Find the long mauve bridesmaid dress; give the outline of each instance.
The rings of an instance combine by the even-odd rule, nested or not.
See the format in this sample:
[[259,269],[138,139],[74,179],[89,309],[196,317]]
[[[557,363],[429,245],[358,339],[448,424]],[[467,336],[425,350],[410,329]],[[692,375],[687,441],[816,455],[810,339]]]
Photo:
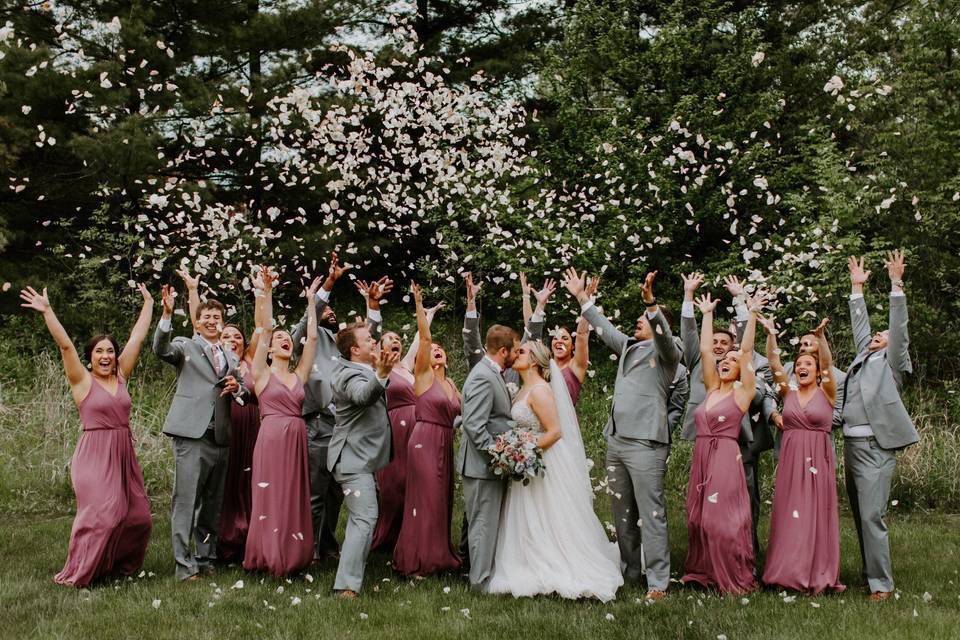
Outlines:
[[307,567],[313,559],[313,534],[310,498],[306,426],[301,416],[304,394],[303,384],[297,380],[290,390],[273,373],[259,397],[261,424],[252,462],[252,506],[243,567],[248,570],[263,570],[277,577],[287,576]]
[[450,539],[450,532],[453,503],[453,423],[461,408],[460,399],[455,395],[448,397],[448,384],[435,379],[431,387],[417,399],[416,408],[417,422],[410,435],[407,447],[406,487],[403,519],[399,537],[394,551],[393,568],[404,575],[421,576],[458,569],[461,562]]
[[776,477],[771,520],[771,532],[763,582],[769,585],[813,594],[846,589],[839,580],[840,544],[835,469],[836,464],[832,436],[833,407],[821,389],[817,390],[805,407],[800,404],[798,392],[791,390],[785,399],[783,410],[783,433]]
[[755,590],[758,585],[753,573],[754,559],[751,524],[751,510],[738,441],[743,412],[735,402],[734,393],[730,392],[709,409],[705,400],[695,411],[696,436],[686,502],[688,531],[688,550],[682,582],[694,582],[706,587],[713,587],[724,593],[741,594]]
[[260,426],[260,416],[251,373],[248,371],[244,376],[244,384],[250,392],[244,404],[231,403],[231,427],[227,470],[217,543],[217,554],[219,559],[228,561],[244,557],[245,546],[249,524],[252,497],[251,480],[253,455]]
[[131,401],[124,382],[119,379],[115,396],[111,394],[95,380],[91,380],[91,389],[78,408],[83,427],[72,461],[71,476],[77,502],[77,512],[72,529],[67,560],[63,569],[54,579],[56,583],[84,587],[100,577],[131,575],[142,567],[152,527],[150,507],[145,490],[141,469],[134,451],[129,424]]
[[379,514],[371,545],[372,550],[392,551],[399,535],[404,511],[407,456],[407,442],[416,422],[416,399],[412,383],[394,370],[390,375],[389,382],[385,393],[392,434],[393,457],[388,465],[375,474],[378,491],[378,508]]

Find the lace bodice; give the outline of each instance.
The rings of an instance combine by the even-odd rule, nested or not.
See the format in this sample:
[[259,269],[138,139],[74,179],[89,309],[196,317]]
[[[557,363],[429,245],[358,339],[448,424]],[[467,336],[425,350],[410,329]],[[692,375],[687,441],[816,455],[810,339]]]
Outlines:
[[527,396],[513,404],[511,413],[513,419],[517,424],[518,428],[524,429],[536,432],[541,432],[542,430],[539,420],[527,401]]

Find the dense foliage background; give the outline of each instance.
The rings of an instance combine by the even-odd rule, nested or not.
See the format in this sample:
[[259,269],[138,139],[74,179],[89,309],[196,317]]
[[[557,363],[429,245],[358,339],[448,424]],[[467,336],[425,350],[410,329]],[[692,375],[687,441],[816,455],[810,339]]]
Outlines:
[[730,272],[781,288],[779,319],[806,327],[816,314],[834,316],[839,350],[846,350],[845,256],[866,253],[874,273],[870,298],[879,305],[887,285],[879,256],[892,247],[907,249],[913,357],[924,380],[950,383],[960,364],[958,165],[960,2],[795,2],[583,0],[417,2],[284,0],[150,2],[111,0],[3,1],[0,8],[0,164],[7,187],[0,196],[0,275],[13,286],[0,299],[4,330],[20,344],[47,344],[36,320],[19,314],[15,293],[24,282],[51,287],[54,303],[77,338],[99,328],[123,329],[136,311],[129,280],[167,281],[184,261],[242,316],[250,310],[243,287],[249,265],[266,259],[288,270],[290,281],[321,268],[327,251],[339,247],[364,275],[416,276],[452,302],[463,269],[494,279],[487,314],[516,318],[515,273],[553,274],[567,262],[605,275],[603,290],[610,313],[636,314],[638,278],[648,269],[660,269],[660,299],[679,300],[681,271],[700,269],[717,279]]

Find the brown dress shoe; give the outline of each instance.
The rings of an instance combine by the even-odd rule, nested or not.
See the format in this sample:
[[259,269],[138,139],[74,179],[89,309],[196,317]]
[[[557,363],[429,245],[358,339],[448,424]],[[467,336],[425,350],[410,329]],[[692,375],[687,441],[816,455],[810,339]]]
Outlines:
[[888,600],[893,596],[892,592],[885,592],[880,591],[876,592],[873,592],[868,598],[869,601],[874,602],[880,602]]
[[650,590],[646,593],[645,600],[655,602],[661,601],[667,597],[667,592],[660,590]]
[[353,600],[357,599],[360,595],[356,592],[351,590],[343,590],[338,593],[336,597],[342,600]]
[[194,574],[183,580],[183,582],[198,582],[202,580],[202,578],[200,574]]

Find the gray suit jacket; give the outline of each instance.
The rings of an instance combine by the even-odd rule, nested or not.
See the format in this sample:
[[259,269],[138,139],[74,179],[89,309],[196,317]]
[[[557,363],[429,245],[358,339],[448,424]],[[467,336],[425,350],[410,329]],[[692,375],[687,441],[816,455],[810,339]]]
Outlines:
[[[192,438],[201,438],[213,422],[216,443],[225,447],[229,441],[231,397],[220,398],[221,389],[215,386],[222,376],[215,370],[214,357],[210,346],[199,334],[191,338],[181,337],[171,338],[171,329],[161,330],[158,324],[153,341],[153,351],[162,360],[174,366],[177,371],[176,391],[163,427],[163,433],[169,436]],[[239,361],[234,353],[222,350],[227,359],[227,375],[232,375],[242,383],[242,377],[238,371]]]
[[463,434],[461,438],[457,464],[462,475],[471,478],[494,480],[498,478],[490,468],[491,458],[486,451],[487,447],[493,444],[495,435],[506,432],[515,426],[511,413],[512,405],[510,396],[503,378],[490,362],[484,359],[472,368],[465,381],[462,393],[462,422]]
[[[484,358],[485,354],[480,333],[480,320],[478,312],[478,317],[472,318],[464,316],[464,324],[462,332],[463,338],[463,348],[468,366],[468,372],[472,370],[476,364]],[[528,322],[521,339],[521,343],[533,340],[540,340],[542,336],[544,320]],[[520,387],[519,375],[509,367],[504,373],[504,379],[508,382]]]
[[647,440],[666,444],[670,444],[670,434],[668,429],[667,402],[670,387],[674,380],[681,356],[680,350],[674,342],[669,325],[660,310],[649,321],[653,330],[654,339],[641,342],[627,336],[616,328],[594,304],[581,314],[596,330],[599,337],[619,358],[619,362],[610,417],[604,430],[604,436],[608,439],[614,436],[629,440]]
[[374,371],[369,367],[340,358],[333,374],[333,391],[335,406],[336,420],[328,451],[327,467],[332,472],[336,466],[341,474],[374,473],[389,464],[392,452],[392,438],[385,397],[385,385],[378,380]]
[[[320,413],[327,417],[326,423],[332,422],[334,417],[332,409],[334,400],[332,383],[333,375],[340,358],[336,345],[336,334],[323,327],[318,327],[318,337],[313,366],[305,386],[305,396],[302,412],[304,416]],[[306,336],[307,316],[306,312],[294,329],[292,335],[295,355],[299,357],[303,349],[303,340]],[[376,338],[380,332],[380,324],[367,317],[367,325],[372,335]],[[316,311],[318,319],[329,303],[316,296]]]
[[872,335],[866,303],[863,296],[849,301],[851,321],[857,355],[847,371],[844,395],[852,379],[859,381],[866,412],[877,443],[884,449],[900,449],[915,443],[920,439],[900,396],[904,374],[913,372],[908,350],[909,341],[908,328],[908,316],[905,296],[890,296],[888,347],[871,354],[867,349]]

